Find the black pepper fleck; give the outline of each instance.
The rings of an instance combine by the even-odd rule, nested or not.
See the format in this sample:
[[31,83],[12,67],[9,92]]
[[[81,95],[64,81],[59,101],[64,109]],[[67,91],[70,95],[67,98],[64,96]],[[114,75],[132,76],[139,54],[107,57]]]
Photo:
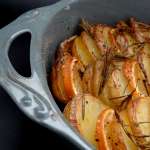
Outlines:
[[118,146],[118,143],[115,143],[116,146]]
[[95,139],[97,143],[99,140],[99,139]]

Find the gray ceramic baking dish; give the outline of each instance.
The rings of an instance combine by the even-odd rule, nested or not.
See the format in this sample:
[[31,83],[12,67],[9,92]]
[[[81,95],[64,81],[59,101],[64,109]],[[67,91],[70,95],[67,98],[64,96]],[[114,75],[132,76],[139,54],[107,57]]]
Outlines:
[[[150,21],[150,1],[146,0],[123,0],[125,1],[117,0],[62,0],[55,4],[54,5],[36,9],[28,12],[19,17],[19,18],[7,26],[0,30],[0,83],[2,86],[10,95],[19,108],[29,117],[38,123],[48,128],[57,132],[67,138],[71,141],[81,149],[89,150],[94,148],[82,139],[78,133],[74,130],[64,118],[59,108],[56,104],[54,99],[49,89],[47,79],[47,74],[50,70],[50,67],[53,61],[55,51],[59,43],[66,38],[74,34],[77,30],[80,19],[84,18],[91,22],[99,22],[103,23],[112,24],[121,19],[127,19],[132,16],[133,16],[143,21]],[[20,35],[27,32],[31,33],[32,36],[30,50],[30,59],[32,74],[32,76],[28,78],[23,77],[17,73],[10,63],[8,56],[8,51],[11,44],[14,39]]]

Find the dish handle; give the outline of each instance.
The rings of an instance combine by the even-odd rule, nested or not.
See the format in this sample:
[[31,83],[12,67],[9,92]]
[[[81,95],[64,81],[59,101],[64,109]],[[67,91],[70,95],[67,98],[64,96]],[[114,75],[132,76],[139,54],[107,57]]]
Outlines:
[[[61,134],[66,137],[81,149],[90,150],[94,148],[81,138],[79,134],[70,126],[64,118],[62,114],[59,110],[54,101],[49,99],[53,99],[52,95],[47,93],[43,85],[42,79],[35,70],[37,69],[32,66],[32,60],[31,65],[32,75],[30,78],[26,78],[19,75],[13,67],[9,60],[8,55],[9,48],[14,39],[20,35],[26,32],[30,32],[32,36],[31,40],[31,48],[36,48],[32,46],[35,42],[38,43],[37,39],[35,37],[34,33],[39,32],[40,34],[40,30],[45,27],[47,20],[45,19],[47,15],[54,14],[68,4],[68,0],[63,0],[53,6],[36,9],[28,12],[19,17],[19,18],[7,26],[0,30],[0,82],[1,86],[5,89],[12,98],[19,108],[30,118],[40,124]],[[38,25],[38,28],[36,28],[36,23],[40,21],[40,19],[43,19],[43,24]],[[54,11],[49,11],[51,9]]]

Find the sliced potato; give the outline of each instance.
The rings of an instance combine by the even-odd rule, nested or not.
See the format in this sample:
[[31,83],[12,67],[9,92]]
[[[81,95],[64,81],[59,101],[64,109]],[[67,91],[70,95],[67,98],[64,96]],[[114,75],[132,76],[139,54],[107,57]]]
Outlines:
[[121,107],[121,104],[126,97],[128,95],[132,92],[129,88],[128,90],[128,81],[125,77],[123,70],[123,66],[124,62],[122,61],[114,61],[113,64],[115,64],[111,66],[108,78],[106,82],[102,91],[99,96],[104,102],[105,103],[110,106],[114,108],[119,107]]
[[109,49],[113,49],[115,45],[114,46],[113,40],[114,42],[113,38],[115,37],[112,36],[112,32],[113,28],[112,27],[100,24],[99,24],[93,27],[93,33],[92,33],[94,38],[96,42],[98,47],[99,47],[100,50],[101,48],[102,54],[105,54],[107,50],[108,51]]
[[147,94],[149,97],[150,95],[150,71],[149,67],[150,61],[150,45],[149,43],[145,43],[143,46],[143,47],[140,51],[137,56],[138,60],[138,62],[140,65],[140,67],[143,73],[145,78],[144,83],[146,88]]
[[62,74],[63,78],[64,86],[65,91],[69,101],[70,100],[71,100],[73,96],[77,95],[78,94],[83,92],[83,86],[82,84],[80,72],[84,71],[83,70],[83,66],[81,64],[76,58],[72,57],[66,57],[65,59],[64,57],[64,62],[62,66]]
[[139,53],[138,55],[138,59],[139,63],[141,66],[142,71],[144,72],[146,77],[148,81],[147,81],[149,85],[150,83],[150,71],[149,67],[150,59],[150,44],[149,43],[145,43],[143,46],[143,47]]
[[117,50],[115,54],[123,57],[132,57],[136,55],[138,48],[139,44],[138,46],[137,41],[134,37],[131,31],[131,29],[128,24],[125,24],[127,23],[123,21],[119,21],[116,26],[117,28],[114,30],[113,35],[115,39],[115,40],[114,44],[115,42],[116,48]]
[[145,86],[144,83],[145,78],[143,73],[138,63],[137,62],[137,61],[132,60],[129,60],[125,61],[125,62],[123,66],[123,69],[125,76],[129,82],[129,86],[128,87],[131,91],[136,90],[133,94],[136,95],[140,95],[138,96],[142,95],[147,96],[147,91]]
[[142,98],[138,98],[130,102],[127,109],[128,111],[128,116],[131,127],[133,134],[134,139],[135,139],[138,146],[142,149],[150,148],[149,144],[150,142],[150,97],[140,97]]
[[96,61],[98,59],[101,58],[101,52],[99,48],[97,47],[96,43],[88,33],[84,32],[82,32],[81,35],[82,40],[85,45],[92,56]]
[[92,87],[93,85],[93,92],[92,92],[94,96],[98,97],[100,88],[102,82],[103,76],[102,78],[102,73],[104,66],[104,62],[100,60],[96,61],[93,65],[94,69],[93,70],[93,75],[94,73],[92,81],[93,82]]
[[86,93],[90,93],[95,96],[98,97],[101,84],[102,80],[102,73],[104,65],[104,62],[100,60],[99,60],[94,63],[88,66],[87,67],[84,73],[82,80],[84,87],[84,92]]
[[89,94],[82,94],[74,97],[72,101],[68,103],[64,110],[64,114],[65,116],[70,122],[79,132],[87,141],[97,147],[97,143],[95,137],[96,127],[96,123],[99,113],[105,109],[106,108],[108,108],[98,99],[94,97]]
[[77,37],[74,42],[72,50],[72,55],[78,58],[83,64],[84,65],[86,66],[94,62],[94,59],[89,51],[83,42],[81,38],[82,37]]
[[112,139],[110,139],[110,124],[114,118],[114,111],[115,110],[108,108],[104,110],[99,114],[99,115],[96,126],[96,135],[98,142],[99,150],[108,150],[112,149],[111,142]]
[[120,118],[123,122],[124,127],[122,127],[123,133],[122,131],[125,141],[126,141],[126,145],[128,148],[128,150],[131,150],[129,149],[134,150],[138,150],[138,148],[135,141],[134,142],[134,138],[130,137],[129,136],[128,134],[132,135],[133,134],[131,129],[130,120],[129,122],[128,112],[126,108],[125,110],[124,110],[120,112],[119,113]]
[[[56,82],[57,86],[59,94],[60,92],[61,98],[60,96],[60,101],[64,103],[67,103],[68,100],[68,96],[66,94],[63,80],[62,69],[62,65],[64,61],[65,58],[69,56],[67,55],[66,55],[59,60],[61,61],[58,61],[58,62],[55,69],[56,69],[56,75],[57,73],[56,77],[56,81],[55,80],[51,82],[55,82]],[[54,84],[56,83],[52,83]]]
[[115,47],[114,42],[114,38],[112,33],[114,29],[110,26],[105,25],[101,24],[93,25],[90,24],[84,20],[82,20],[81,25],[85,31],[89,32],[92,36],[93,38],[96,42],[97,47],[101,50],[101,53],[103,56],[106,52],[107,51],[114,48]]
[[69,54],[65,53],[57,63],[57,65],[54,65],[52,71],[51,76],[53,77],[51,78],[52,84],[52,89],[54,94],[61,102],[66,103],[71,100],[74,95],[75,97],[75,95],[83,92],[83,84],[82,84],[80,72],[82,72],[84,69],[82,65],[77,59],[73,57]]
[[68,39],[67,39],[61,43],[59,48],[57,52],[57,59],[62,57],[64,54],[69,53],[71,54],[71,52],[73,44],[74,41],[77,36],[73,36],[71,37]]
[[[127,28],[122,25],[120,25],[119,29],[117,28],[113,33],[114,38],[115,36],[115,42],[114,42],[116,46],[117,51],[115,52],[114,50],[115,54],[116,55],[124,57],[131,57],[135,56],[138,49],[138,46],[136,42],[137,42],[132,35],[133,34],[131,34],[126,30],[123,28]],[[122,28],[120,27],[123,26]]]
[[138,42],[149,42],[150,40],[150,25],[148,24],[147,24],[140,22],[137,21],[133,18],[131,18],[130,21],[131,27],[135,37]]
[[130,35],[132,34],[128,34],[130,33],[123,31],[125,32],[119,32],[117,36],[116,37],[116,41],[121,50],[128,50],[128,47],[134,44],[135,43],[136,43],[135,39]]
[[118,121],[115,115],[115,113],[113,109],[108,108],[101,112],[98,119],[96,129],[96,135],[98,139],[99,143],[99,150],[113,150],[111,149],[118,150],[135,150],[137,149],[136,146],[130,139],[126,134],[123,129],[121,125]]
[[112,144],[113,149],[118,150],[138,150],[138,149],[135,143],[132,142],[132,141],[125,132],[123,128],[120,123],[119,123],[114,119],[111,124],[110,127],[110,136],[112,140],[111,144]]
[[131,126],[129,120],[128,116],[128,112],[126,108],[125,110],[120,111],[119,114],[120,118],[123,122],[123,125],[124,123],[126,130],[127,128],[128,133],[132,134]]
[[93,91],[93,78],[94,74],[93,69],[93,64],[88,66],[87,67],[85,71],[82,79],[84,92],[87,93],[91,93],[92,95]]

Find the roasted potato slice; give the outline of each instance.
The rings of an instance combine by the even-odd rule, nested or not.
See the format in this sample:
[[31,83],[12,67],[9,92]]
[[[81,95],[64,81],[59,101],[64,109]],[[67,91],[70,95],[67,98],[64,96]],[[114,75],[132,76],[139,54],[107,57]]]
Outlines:
[[115,55],[117,55],[127,57],[132,57],[136,55],[138,45],[135,44],[137,44],[137,40],[134,37],[131,31],[132,31],[130,27],[123,21],[121,21],[115,26],[117,27],[113,27],[106,25],[102,24],[92,25],[87,22],[84,20],[83,19],[81,25],[85,31],[90,33],[95,41],[98,47],[101,51],[102,56],[103,55],[106,54],[106,51],[111,51]]
[[93,74],[92,85],[93,86],[92,91],[93,95],[97,97],[99,96],[99,92],[103,77],[102,72],[103,74],[104,62],[101,60],[96,61],[93,65],[94,69],[93,67],[93,72],[94,76]]
[[135,18],[131,18],[130,21],[131,27],[134,35],[137,41],[142,43],[143,42],[149,42],[150,40],[150,25],[148,24],[147,24],[140,22],[136,21],[136,19]]
[[88,23],[87,21],[83,20],[82,19],[81,25],[85,31],[91,34],[96,43],[98,48],[101,50],[101,54],[104,55],[106,52],[107,51],[110,49],[114,49],[115,46],[114,43],[115,45],[114,41],[115,41],[112,33],[114,29],[113,27],[101,24],[93,25]]
[[137,146],[136,145],[130,138],[126,133],[120,123],[119,123],[114,119],[111,124],[110,127],[111,131],[110,129],[110,136],[112,140],[112,143],[111,141],[113,149],[118,150],[116,149],[121,150],[138,150]]
[[127,109],[125,109],[121,111],[120,110],[119,115],[121,120],[123,124],[121,125],[125,125],[124,126],[128,133],[132,134],[131,126],[129,120],[128,116],[128,112]]
[[83,92],[83,87],[81,79],[81,76],[80,71],[81,73],[84,69],[82,65],[76,58],[70,56],[66,56],[68,57],[64,58],[64,62],[62,66],[62,73],[64,85],[65,92],[68,98],[68,100],[71,100],[74,95],[75,97],[75,95]]
[[98,143],[99,150],[108,150],[112,149],[111,142],[112,139],[110,139],[110,124],[114,118],[114,110],[109,108],[108,108],[104,110],[99,114],[96,126],[96,136]]
[[114,30],[113,35],[114,36],[115,42],[114,42],[116,47],[116,51],[114,51],[114,54],[120,56],[128,58],[135,56],[137,52],[139,44],[138,46],[137,43],[137,42],[130,32],[127,30],[129,30],[129,26],[128,28],[126,24],[125,26],[125,23],[121,23],[116,26],[120,26]]
[[103,54],[107,53],[105,52],[108,51],[110,48],[112,51],[115,46],[113,42],[114,42],[113,38],[114,38],[112,34],[113,30],[113,28],[109,26],[100,24],[99,24],[95,26],[94,26],[92,30],[92,33],[91,33],[93,36],[96,42],[98,47],[100,48],[98,49],[101,49],[102,54]]
[[87,67],[84,73],[82,80],[84,87],[84,92],[86,93],[90,93],[95,96],[98,97],[101,84],[103,76],[102,78],[102,74],[103,69],[104,65],[104,62],[101,60],[97,60],[96,62],[88,66]]
[[123,67],[124,61],[114,61],[112,65],[110,67],[109,71],[109,75],[102,90],[102,91],[99,96],[101,100],[102,100],[108,105],[114,108],[119,107],[121,107],[122,102],[124,101],[127,96],[128,95],[132,92],[128,87],[128,81],[125,77],[123,70]]
[[127,142],[127,146],[129,150],[131,149],[132,150],[138,150],[138,148],[136,144],[136,142],[132,136],[130,135],[134,135],[133,134],[130,123],[128,115],[128,112],[127,109],[124,110],[120,112],[118,113],[120,114],[118,114],[121,120],[119,120],[123,123],[121,123],[123,131],[124,130],[123,134],[124,132],[124,138],[125,138]]
[[108,107],[106,106],[98,99],[94,97],[89,94],[82,94],[74,97],[72,101],[68,103],[64,110],[64,114],[65,116],[70,122],[79,132],[88,142],[92,144],[96,147],[97,147],[97,143],[95,137],[96,127],[96,123],[99,113],[104,110],[104,109]]
[[136,140],[137,146],[141,148],[142,149],[149,149],[150,147],[150,97],[141,97],[131,101],[130,102],[127,109],[128,113],[128,116],[131,127],[133,133],[132,137]]
[[87,67],[84,73],[82,80],[83,85],[83,89],[85,93],[91,93],[92,95],[93,91],[93,80],[94,72],[93,71],[94,67],[93,69],[93,64],[92,64],[88,66]]
[[130,35],[127,31],[121,31],[117,33],[116,37],[116,41],[118,45],[121,50],[128,50],[128,47],[136,43],[136,40],[132,37],[131,33]]
[[73,36],[67,39],[61,43],[58,50],[56,54],[58,54],[56,56],[58,60],[60,58],[67,53],[71,53],[69,54],[73,53],[71,52],[74,41],[77,36],[75,36],[77,35]]
[[82,62],[84,66],[86,66],[93,63],[94,61],[94,59],[86,46],[83,42],[80,36],[76,38],[73,45],[72,51],[72,55],[76,57],[80,60],[81,64]]
[[149,95],[147,93],[147,86],[146,88],[145,83],[144,81],[146,80],[142,71],[140,67],[138,62],[134,60],[129,60],[125,61],[125,62],[123,66],[123,69],[125,76],[129,82],[128,87],[131,91],[135,90],[136,91],[132,94],[136,95],[140,95],[139,96],[143,95],[145,96]]
[[54,85],[56,81],[57,88],[59,93],[60,93],[61,97],[59,99],[61,102],[66,103],[67,103],[68,99],[68,95],[67,97],[65,89],[64,84],[62,71],[62,67],[64,60],[65,59],[69,57],[72,57],[68,55],[63,56],[60,60],[60,61],[57,62],[55,67],[56,71],[56,75],[57,74],[55,78],[55,79],[57,79],[52,81]]
[[110,150],[114,149],[115,150],[133,150],[137,149],[135,145],[126,134],[123,129],[121,125],[118,121],[115,115],[115,111],[112,109],[108,108],[101,112],[98,118],[97,124],[96,127],[96,136],[99,142],[99,149],[102,150]]
[[69,54],[66,54],[61,57],[61,58],[57,63],[57,65],[54,65],[52,71],[51,76],[53,77],[51,78],[52,84],[52,89],[54,94],[61,102],[66,103],[70,100],[71,100],[74,95],[78,94],[83,92],[83,87],[81,79],[81,74],[80,74],[84,69],[82,65],[77,59],[73,57]]
[[141,69],[138,62],[134,60],[128,59],[129,60],[119,61],[113,61],[112,65],[114,65],[114,67],[112,67],[108,78],[102,91],[103,92],[99,94],[100,99],[104,100],[104,102],[112,107],[117,107],[121,108],[121,106],[132,92],[132,96],[130,96],[130,99],[133,95],[135,97],[143,95],[143,96],[147,96],[148,94],[147,88],[145,84],[145,78]]
[[139,63],[142,70],[144,74],[148,84],[150,85],[150,71],[149,67],[150,59],[150,44],[149,43],[145,43],[144,45],[143,43],[143,47],[139,52],[137,56],[138,58],[138,63]]
[[82,40],[85,45],[92,56],[95,60],[97,60],[101,58],[101,52],[99,48],[97,47],[96,43],[92,37],[87,33],[86,32],[82,32],[81,35]]

